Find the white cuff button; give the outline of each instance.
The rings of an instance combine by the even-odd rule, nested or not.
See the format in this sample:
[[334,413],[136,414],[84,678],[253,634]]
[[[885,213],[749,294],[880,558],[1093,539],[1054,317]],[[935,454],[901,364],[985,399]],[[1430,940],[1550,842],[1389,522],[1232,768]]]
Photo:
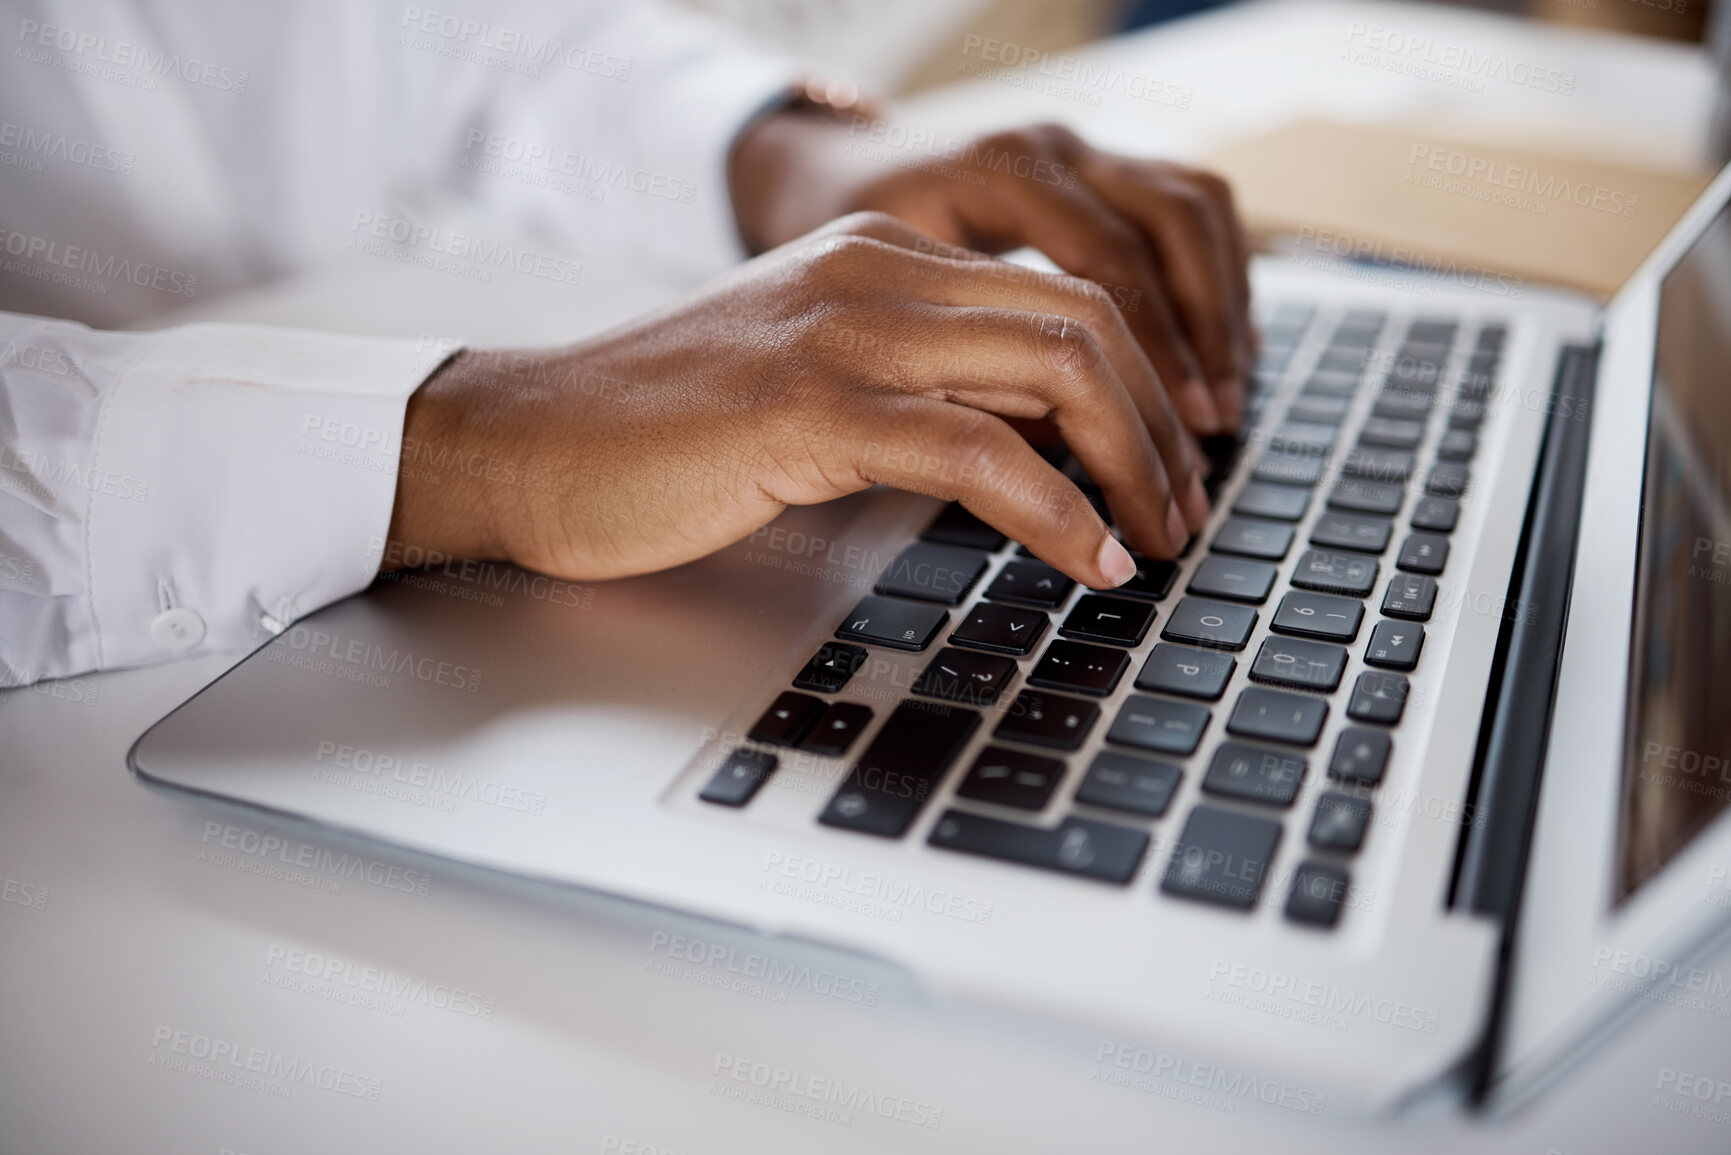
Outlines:
[[154,642],[161,647],[172,652],[182,651],[197,645],[205,636],[206,628],[201,616],[195,611],[186,607],[177,607],[159,613],[151,622],[150,633]]

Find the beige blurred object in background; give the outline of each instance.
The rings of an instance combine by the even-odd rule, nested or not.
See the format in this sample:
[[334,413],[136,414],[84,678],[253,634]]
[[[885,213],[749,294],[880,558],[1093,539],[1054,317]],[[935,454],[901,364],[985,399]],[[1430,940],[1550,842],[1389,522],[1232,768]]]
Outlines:
[[1604,299],[1614,294],[1710,181],[1710,173],[1670,171],[1490,144],[1421,125],[1352,125],[1321,121],[1303,121],[1224,147],[1206,161],[1231,181],[1248,228],[1262,245],[1291,237],[1324,254],[1408,265],[1457,279],[1474,278],[1494,293],[1517,297],[1527,282],[1571,287]]
[[1603,28],[1609,31],[1697,42],[1702,40],[1708,12],[1712,0],[1527,0],[1526,13],[1536,18],[1566,24]]

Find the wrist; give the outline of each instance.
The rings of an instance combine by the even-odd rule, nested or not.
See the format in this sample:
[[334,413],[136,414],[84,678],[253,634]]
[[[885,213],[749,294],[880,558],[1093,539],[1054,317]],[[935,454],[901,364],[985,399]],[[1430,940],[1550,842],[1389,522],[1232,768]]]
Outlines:
[[862,97],[852,82],[812,78],[779,107],[743,129],[729,157],[729,187],[740,235],[752,256],[778,246],[850,211],[853,193],[870,174],[870,165],[851,155],[846,145],[854,130],[881,118],[877,103]]
[[476,354],[465,349],[451,358],[411,395],[406,406],[396,489],[383,570],[396,568],[392,559],[407,557],[494,558],[505,556],[500,535],[497,496],[491,476],[501,471],[489,465],[495,458],[484,446],[488,416],[481,409],[485,373]]

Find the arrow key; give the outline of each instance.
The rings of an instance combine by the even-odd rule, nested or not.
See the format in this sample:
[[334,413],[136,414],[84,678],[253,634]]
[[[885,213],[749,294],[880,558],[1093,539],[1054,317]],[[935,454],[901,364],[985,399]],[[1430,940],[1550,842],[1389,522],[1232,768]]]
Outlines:
[[1364,656],[1365,664],[1402,671],[1410,671],[1415,668],[1424,640],[1424,628],[1414,623],[1384,620],[1376,626],[1367,645]]

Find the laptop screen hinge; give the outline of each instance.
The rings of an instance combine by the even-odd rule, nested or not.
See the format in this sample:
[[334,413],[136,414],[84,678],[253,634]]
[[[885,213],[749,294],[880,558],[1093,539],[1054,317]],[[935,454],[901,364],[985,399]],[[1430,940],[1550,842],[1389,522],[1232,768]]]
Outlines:
[[1548,738],[1573,576],[1591,421],[1591,404],[1598,350],[1593,346],[1567,345],[1561,350],[1539,462],[1510,583],[1510,612],[1504,614],[1469,796],[1474,822],[1464,824],[1449,904],[1506,921],[1514,915],[1524,877]]

